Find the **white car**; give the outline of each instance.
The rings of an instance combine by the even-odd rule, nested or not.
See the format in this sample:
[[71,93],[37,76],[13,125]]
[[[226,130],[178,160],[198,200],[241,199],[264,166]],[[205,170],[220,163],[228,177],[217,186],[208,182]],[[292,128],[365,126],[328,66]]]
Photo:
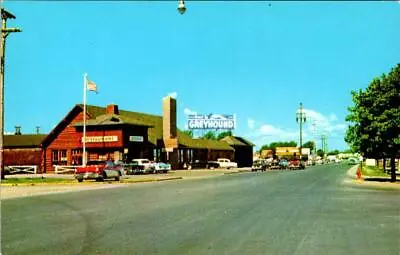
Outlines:
[[150,160],[146,159],[134,159],[133,158],[132,163],[138,163],[136,164],[140,165],[144,167],[144,173],[153,173],[154,171],[154,166]]
[[228,159],[224,158],[221,158],[217,159],[217,161],[218,163],[220,168],[226,168],[228,169],[233,168],[237,168],[238,166],[236,162],[232,162]]

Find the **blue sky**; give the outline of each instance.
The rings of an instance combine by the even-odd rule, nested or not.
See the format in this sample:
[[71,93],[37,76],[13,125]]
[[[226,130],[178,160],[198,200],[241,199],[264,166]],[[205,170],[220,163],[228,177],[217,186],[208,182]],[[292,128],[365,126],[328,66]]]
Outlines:
[[88,103],[101,106],[114,102],[122,109],[162,115],[161,98],[171,93],[176,96],[178,103],[178,127],[184,130],[188,112],[202,113],[237,114],[237,127],[234,134],[250,139],[258,146],[277,140],[298,140],[299,132],[294,115],[302,101],[308,117],[303,141],[313,139],[312,130],[315,121],[316,134],[328,134],[328,149],[347,149],[343,138],[346,127],[345,117],[351,101],[350,91],[366,87],[374,77],[390,71],[400,60],[400,4],[395,2],[271,2],[238,2],[186,1],[187,12],[181,16],[176,9],[178,1],[160,2],[6,2],[5,7],[18,18],[9,22],[9,26],[20,26],[24,31],[7,37],[5,103],[5,130],[12,133],[15,125],[22,125],[22,133],[35,133],[35,126],[40,126],[42,132],[49,132],[75,104],[82,103],[83,73],[87,72],[100,89],[98,94],[88,93]]

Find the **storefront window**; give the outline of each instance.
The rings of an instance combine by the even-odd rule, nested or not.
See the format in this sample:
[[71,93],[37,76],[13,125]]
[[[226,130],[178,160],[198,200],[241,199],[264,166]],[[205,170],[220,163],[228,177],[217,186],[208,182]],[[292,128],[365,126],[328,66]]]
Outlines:
[[55,165],[66,165],[67,163],[67,150],[53,150],[52,153],[52,164]]
[[71,161],[72,165],[81,165],[82,163],[82,153],[83,153],[82,149],[72,149],[71,152],[72,159]]

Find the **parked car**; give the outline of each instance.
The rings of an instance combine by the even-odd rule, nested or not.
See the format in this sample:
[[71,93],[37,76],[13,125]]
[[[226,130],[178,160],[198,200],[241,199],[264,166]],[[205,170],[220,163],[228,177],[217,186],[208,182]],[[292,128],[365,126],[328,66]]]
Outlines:
[[103,181],[106,179],[114,179],[119,182],[124,170],[124,166],[121,164],[115,164],[112,160],[106,161],[96,161],[88,161],[86,166],[81,166],[77,167],[75,171],[74,176],[80,183],[85,179],[93,179],[97,181]]
[[255,160],[252,165],[252,171],[266,171],[266,168],[267,170],[269,164],[268,163],[266,160],[262,159],[257,159],[259,160]]
[[217,168],[219,167],[219,163],[214,161],[206,161],[197,160],[190,162],[187,164],[187,168],[188,170],[195,169],[212,169]]
[[282,167],[279,163],[281,162],[277,160],[273,160],[270,165],[269,168],[271,170],[282,169]]
[[290,161],[289,160],[288,168],[293,170],[298,169],[305,169],[305,162],[302,161],[297,159],[295,159]]
[[136,174],[140,174],[144,173],[144,165],[140,165],[138,161],[134,161],[124,164],[124,166],[125,174],[130,175]]
[[143,173],[153,173],[155,172],[155,168],[151,161],[147,159],[133,159],[132,162],[134,164],[138,164],[139,166],[143,166]]
[[287,169],[289,165],[289,162],[285,159],[281,159],[279,162],[279,167],[280,165],[281,169]]
[[166,173],[171,170],[171,165],[169,163],[159,162],[152,162],[152,163],[154,170],[155,173],[161,173],[159,172]]
[[228,159],[224,158],[218,158],[217,161],[219,165],[220,168],[226,168],[228,169],[233,168],[237,168],[238,166],[236,162],[232,162]]

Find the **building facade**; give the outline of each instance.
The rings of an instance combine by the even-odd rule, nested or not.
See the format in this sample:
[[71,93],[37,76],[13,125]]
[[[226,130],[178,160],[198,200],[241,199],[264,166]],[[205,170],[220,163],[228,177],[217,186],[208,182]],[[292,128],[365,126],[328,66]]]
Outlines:
[[[173,169],[182,169],[185,164],[196,160],[207,161],[219,158],[227,158],[233,161],[239,159],[239,166],[251,166],[252,160],[252,144],[237,137],[219,141],[204,139],[195,139],[177,129],[176,99],[167,96],[163,101],[163,116],[120,110],[117,105],[109,105],[105,107],[86,105],[86,129],[85,144],[87,160],[103,160],[107,159],[129,161],[136,158],[145,158],[155,161],[169,162]],[[84,117],[83,106],[79,104],[74,106],[42,142],[42,168],[44,172],[53,172],[56,165],[81,165],[83,157],[83,115]],[[241,141],[239,145],[236,141]]]

